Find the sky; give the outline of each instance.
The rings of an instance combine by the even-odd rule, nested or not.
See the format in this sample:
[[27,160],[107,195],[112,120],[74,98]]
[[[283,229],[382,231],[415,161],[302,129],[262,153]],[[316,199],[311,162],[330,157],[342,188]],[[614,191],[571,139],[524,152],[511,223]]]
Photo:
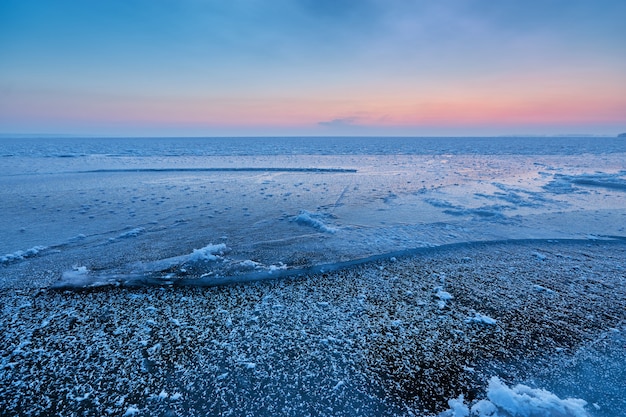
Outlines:
[[615,135],[626,130],[626,0],[613,0],[121,0],[0,0],[0,132],[116,136],[410,135],[417,136],[583,134]]

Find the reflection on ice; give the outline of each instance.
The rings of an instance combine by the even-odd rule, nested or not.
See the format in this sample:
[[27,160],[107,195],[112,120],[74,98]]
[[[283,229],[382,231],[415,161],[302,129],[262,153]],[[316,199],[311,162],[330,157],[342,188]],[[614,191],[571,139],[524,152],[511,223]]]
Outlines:
[[[609,416],[623,393],[623,335],[617,333],[595,344],[585,339],[619,324],[622,318],[605,316],[623,307],[622,267],[596,248],[592,257],[575,248],[563,255],[553,240],[625,239],[626,143],[594,138],[536,140],[516,138],[390,139],[339,138],[325,139],[247,139],[46,141],[41,147],[0,141],[3,168],[0,173],[0,280],[7,302],[21,302],[4,310],[6,318],[18,317],[36,332],[7,319],[2,331],[13,334],[2,369],[38,386],[37,399],[49,392],[50,373],[35,374],[15,363],[67,363],[71,369],[87,344],[99,345],[99,360],[86,359],[89,364],[112,364],[109,352],[136,354],[124,367],[145,380],[158,376],[156,385],[125,388],[139,392],[132,403],[121,398],[110,407],[118,414],[142,412],[148,404],[163,410],[168,400],[225,412],[216,390],[222,388],[231,407],[243,405],[256,412],[265,401],[265,415],[276,415],[272,394],[284,401],[301,387],[279,378],[302,378],[302,386],[318,388],[297,400],[297,412],[338,406],[335,415],[374,414],[403,415],[408,400],[439,413],[449,404],[448,416],[519,415]],[[315,279],[274,281],[262,286],[229,286],[215,291],[168,287],[208,286],[330,271],[384,258],[373,266],[348,268],[333,277],[318,275]],[[78,385],[64,388],[61,398],[95,407],[109,393]],[[35,290],[41,288],[90,288],[105,286],[160,286],[162,290],[65,292]],[[585,345],[574,361],[551,373],[536,363],[557,363],[562,350]],[[532,247],[519,251],[519,246],[474,251],[471,242],[525,240]],[[432,254],[418,264],[399,256],[424,250]],[[48,342],[74,345],[72,353],[61,357]],[[171,373],[172,364],[192,368],[191,376]],[[528,382],[509,360],[522,362],[520,367],[532,371]],[[495,375],[485,392],[474,392],[478,377],[485,383]],[[117,375],[111,375],[107,390],[118,393]],[[612,387],[602,386],[608,368]],[[135,331],[124,322],[130,313]],[[164,388],[160,377],[176,384]],[[68,373],[50,364],[54,372]]]
[[60,276],[78,262],[86,265],[100,277],[98,283],[111,277],[131,276],[160,277],[167,268],[154,267],[212,243],[229,247],[228,257],[204,267],[168,272],[187,279],[246,275],[252,271],[238,266],[248,260],[259,265],[253,272],[269,271],[271,265],[285,264],[290,271],[352,261],[401,250],[465,242],[516,239],[584,239],[590,236],[625,236],[625,222],[623,154],[602,155],[446,154],[373,155],[352,153],[344,155],[329,155],[165,156],[161,155],[77,157],[57,167],[54,157],[18,163],[20,156],[11,157],[15,165],[0,177],[4,216],[0,220],[0,252],[5,266],[27,260]]

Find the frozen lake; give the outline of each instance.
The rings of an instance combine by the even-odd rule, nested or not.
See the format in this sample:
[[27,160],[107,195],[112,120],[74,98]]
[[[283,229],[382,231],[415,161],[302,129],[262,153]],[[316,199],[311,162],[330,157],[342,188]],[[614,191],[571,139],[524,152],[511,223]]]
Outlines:
[[[203,285],[270,277],[302,271],[319,270],[378,256],[453,243],[518,239],[598,239],[626,235],[626,140],[606,137],[504,138],[357,138],[59,139],[0,139],[0,209],[0,259],[4,286],[40,285],[81,286],[108,284],[155,284],[172,283]],[[30,270],[29,279],[23,279],[24,268]]]
[[0,409],[15,415],[67,414],[144,416],[269,415],[496,417],[501,416],[617,417],[626,415],[624,379],[626,192],[626,140],[614,138],[324,138],[90,139],[84,138],[0,139],[0,332]]

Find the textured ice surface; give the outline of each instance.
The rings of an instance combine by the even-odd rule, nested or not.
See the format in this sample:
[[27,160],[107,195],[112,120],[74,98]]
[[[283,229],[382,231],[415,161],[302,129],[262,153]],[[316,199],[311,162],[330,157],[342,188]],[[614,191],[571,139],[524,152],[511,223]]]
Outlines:
[[[34,291],[39,287],[79,288],[128,285],[137,286],[213,285],[315,272],[319,275],[369,259],[391,258],[420,249],[482,241],[534,240],[579,240],[624,239],[626,235],[626,142],[611,138],[318,138],[169,139],[4,139],[0,140],[0,285],[3,291]],[[482,289],[474,287],[454,292],[443,274],[430,287],[414,286],[402,297],[425,291],[428,301],[411,299],[411,309],[432,306],[420,346],[394,344],[400,339],[411,341],[415,324],[401,317],[386,317],[389,293],[379,292],[370,306],[385,324],[385,332],[374,330],[367,341],[328,324],[340,314],[346,315],[345,326],[354,326],[365,299],[356,293],[349,311],[337,310],[325,319],[329,300],[319,301],[311,317],[298,317],[306,328],[309,319],[319,328],[335,332],[316,339],[325,361],[298,365],[298,378],[322,389],[300,400],[298,412],[311,407],[329,407],[339,397],[344,411],[360,406],[359,415],[387,409],[353,370],[363,365],[353,361],[376,341],[394,337],[381,351],[410,353],[429,345],[447,326],[440,319],[454,313],[462,327],[449,335],[454,341],[471,335],[494,334],[492,355],[508,355],[524,342],[524,331],[533,336],[533,327],[550,327],[557,336],[546,349],[559,352],[561,344],[582,344],[584,340],[556,325],[567,318],[526,317],[519,323],[486,308],[502,280],[511,281],[516,264],[512,263],[495,277],[486,277],[484,298],[460,314],[457,308]],[[585,410],[594,416],[615,416],[616,409],[625,409],[623,388],[624,356],[623,329],[613,333],[605,328],[604,338],[583,348],[553,372],[536,368],[518,382],[549,389],[555,395],[518,385],[492,384],[483,403],[448,395],[452,414],[516,415],[504,402],[542,401],[562,406],[561,398],[578,397],[588,402]],[[274,357],[261,362],[249,355],[247,342],[235,336],[265,329],[252,312],[244,324],[238,324],[228,297],[217,321],[235,338],[229,342],[207,339],[213,351],[229,352],[207,372],[217,375],[210,389],[228,387],[230,406],[240,403],[239,392],[256,392],[250,381],[278,386],[259,401],[282,393],[281,377],[271,374]],[[524,296],[542,304],[535,309],[561,303],[566,292],[572,300],[588,296],[590,303],[614,299],[621,287],[603,287],[593,266],[569,271],[550,270],[547,266],[565,255],[543,248],[531,251],[526,262],[549,278],[528,284],[526,293],[500,295],[508,309]],[[427,369],[405,368],[406,359],[399,359],[383,371],[392,374],[402,370],[388,398],[416,389],[407,375],[420,374],[426,385],[437,382]],[[53,350],[31,350],[27,341],[20,340],[3,359],[0,375],[9,375],[28,355],[57,358]],[[186,399],[178,390],[153,387],[148,401],[167,402],[185,401],[201,407],[214,401],[186,387]],[[87,383],[65,390],[62,397],[77,404],[96,404],[99,394]],[[160,342],[143,346],[142,372],[152,374],[155,361],[166,353],[169,345]],[[577,305],[566,312],[587,323],[623,323],[622,316],[597,317],[595,311],[579,316],[586,306]],[[292,321],[286,301],[263,299],[263,314],[280,315],[280,324]],[[53,311],[37,320],[33,334],[53,332],[61,313]],[[135,415],[144,412],[121,393],[114,408],[120,414]],[[155,333],[155,321],[148,320],[135,335],[124,336],[135,343],[147,343],[146,335]],[[310,346],[310,336],[290,335],[288,346]],[[5,311],[10,318],[33,307],[35,300]],[[2,325],[19,338],[24,319]],[[470,255],[458,258],[461,264],[481,271]],[[456,370],[461,364],[442,361],[435,368]],[[66,324],[70,330],[85,318],[71,315]],[[180,339],[180,320],[172,316],[173,333]],[[613,264],[610,277],[617,279],[624,269]],[[557,280],[566,273],[575,277],[567,286]],[[289,333],[277,328],[272,338],[285,338]],[[578,415],[576,399],[565,415]],[[498,345],[502,331],[513,336]],[[605,292],[585,294],[593,285]],[[230,343],[241,344],[235,358]],[[585,254],[570,262],[584,264]],[[544,415],[528,407],[527,415]],[[285,358],[299,354],[285,350]],[[103,362],[113,358],[104,351]],[[350,352],[354,343],[365,344]],[[145,400],[137,393],[132,401]]]
[[[625,235],[626,213],[626,144],[614,138],[446,138],[432,139],[370,138],[250,138],[242,139],[0,139],[3,169],[0,175],[0,197],[3,215],[0,219],[0,258],[5,278],[19,279],[16,264],[26,261],[33,267],[60,277],[77,263],[83,263],[91,269],[90,280],[115,284],[170,281],[198,279],[219,282],[250,278],[250,269],[240,266],[245,259],[257,262],[254,279],[272,271],[270,266],[282,263],[289,270],[297,271],[320,265],[331,265],[404,250],[463,242],[516,239],[595,238]],[[227,245],[229,251],[214,262],[191,269],[165,260],[175,260],[211,243]]]
[[[151,381],[157,364],[173,360],[180,369],[168,369],[166,374],[208,390],[205,396],[190,386],[137,388],[131,383],[109,407],[119,414],[142,414],[154,404],[185,404],[201,414],[201,406],[232,413],[238,406],[253,407],[240,393],[257,394],[271,416],[275,397],[294,413],[357,415],[377,414],[400,415],[416,390],[434,390],[438,383],[430,375],[459,376],[458,384],[474,384],[475,371],[460,354],[529,360],[531,371],[485,392],[482,410],[475,408],[480,392],[459,399],[459,386],[449,392],[431,391],[438,404],[446,399],[455,414],[494,411],[514,416],[488,392],[547,399],[549,394],[516,384],[546,388],[560,399],[574,397],[588,401],[585,410],[594,416],[616,416],[615,404],[623,404],[624,329],[612,333],[604,327],[623,325],[623,307],[618,306],[625,273],[620,260],[606,259],[610,286],[597,255],[565,254],[544,245],[549,241],[623,239],[626,235],[626,142],[611,138],[247,138],[243,139],[0,139],[0,284],[7,301],[24,303],[5,308],[2,329],[7,338],[0,376],[23,378],[2,387],[24,394],[17,384],[59,380],[54,373],[77,362],[64,349],[86,355],[79,366],[96,367],[125,350],[137,361],[124,364],[123,369],[135,369]],[[219,338],[203,330],[206,323],[187,329],[184,321],[200,315],[175,289],[160,301],[162,308],[181,307],[162,324],[149,304],[160,289],[118,293],[127,304],[116,305],[121,312],[129,305],[151,318],[115,329],[110,328],[112,299],[95,293],[86,299],[103,302],[103,308],[83,304],[82,294],[37,292],[38,288],[79,288],[118,286],[213,285],[315,272],[322,285],[327,272],[368,259],[397,258],[416,249],[463,247],[473,241],[542,241],[522,262],[513,257],[474,285],[462,288],[467,276],[490,266],[488,256],[477,266],[469,252],[455,259],[457,283],[440,273],[427,285],[418,281],[401,293],[395,283],[404,282],[380,269],[384,282],[373,276],[368,295],[361,285],[331,288],[337,292],[310,305],[313,288],[291,304],[277,283],[275,298],[257,299],[255,287],[243,289],[238,299],[246,309],[244,320],[232,314],[239,308],[226,287],[209,319],[218,326]],[[73,382],[55,394],[81,409],[104,399],[90,384]],[[583,346],[553,373],[536,365],[543,355]],[[162,340],[182,341],[189,333],[202,340],[190,359]],[[528,268],[544,276],[499,292]],[[19,364],[47,363],[36,380]],[[311,334],[282,326],[295,322],[304,330],[315,333],[315,355],[311,356]],[[366,363],[356,361],[374,347],[390,357],[370,357]],[[483,364],[481,378],[497,375],[504,369]],[[207,361],[206,376],[188,370],[200,359]],[[61,311],[38,301],[40,296],[65,305]],[[296,378],[297,385],[283,393],[285,375]],[[304,384],[313,388],[304,398],[292,398]],[[585,338],[603,331],[606,336],[595,345]],[[98,353],[88,349],[97,341],[106,349]],[[526,349],[536,355],[528,358],[513,355]],[[343,306],[333,307],[333,300],[349,297]],[[474,342],[473,349],[463,350],[465,339]],[[250,353],[252,341],[263,361]],[[195,303],[209,302],[192,291]],[[386,380],[373,387],[368,385],[372,378]],[[112,393],[120,382],[107,380]],[[277,345],[257,336],[266,333]],[[50,393],[43,384],[39,399]],[[400,401],[389,409],[385,401]],[[120,339],[133,345],[116,346]],[[570,303],[585,298],[588,304]],[[424,308],[429,314],[414,316]]]
[[[450,407],[447,402],[463,394],[467,408],[488,397],[488,381],[495,375],[515,393],[517,384],[551,392],[560,399],[579,398],[587,402],[586,410],[592,417],[625,417],[623,324],[626,310],[626,244],[619,242],[550,242],[531,241],[450,246],[431,249],[416,257],[397,257],[328,273],[282,280],[207,288],[171,288],[97,289],[78,292],[31,289],[6,289],[0,293],[0,408],[6,415],[123,415],[130,407],[140,416],[275,415],[298,416],[434,416]],[[492,325],[467,321],[478,312],[497,321]],[[438,287],[451,295],[444,310],[439,307]],[[77,263],[75,273],[88,275],[94,272]],[[534,251],[546,254],[544,261],[533,256]],[[536,285],[552,290],[538,292]]]

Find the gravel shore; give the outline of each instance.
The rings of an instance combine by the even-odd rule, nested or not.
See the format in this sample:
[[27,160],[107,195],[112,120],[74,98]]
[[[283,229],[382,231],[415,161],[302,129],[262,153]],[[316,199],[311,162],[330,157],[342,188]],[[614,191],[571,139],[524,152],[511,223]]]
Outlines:
[[[0,345],[0,415],[135,415],[139,416],[272,415],[303,416],[436,415],[447,408],[447,400],[463,395],[468,400],[484,397],[488,379],[496,375],[509,384],[550,379],[550,375],[578,365],[583,353],[626,331],[626,244],[622,241],[528,241],[461,245],[426,250],[416,255],[368,263],[329,273],[210,288],[114,288],[79,291],[55,291],[44,288],[6,288],[1,290]],[[601,397],[586,400],[601,410],[626,408],[626,398]],[[610,370],[606,376],[618,385],[624,382]]]

